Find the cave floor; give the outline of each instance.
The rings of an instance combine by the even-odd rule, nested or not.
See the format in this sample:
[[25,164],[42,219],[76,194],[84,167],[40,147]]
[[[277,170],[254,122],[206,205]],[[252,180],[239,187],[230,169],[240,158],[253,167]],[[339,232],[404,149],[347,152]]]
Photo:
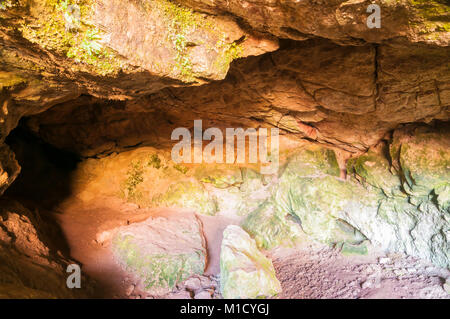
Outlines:
[[[387,255],[371,246],[368,256],[345,256],[329,246],[309,241],[305,241],[294,247],[278,248],[265,253],[272,258],[278,278],[282,285],[283,291],[277,298],[397,298],[450,298],[442,287],[443,279],[450,276],[450,271],[438,268],[426,262],[412,257],[399,254]],[[141,209],[136,205],[127,203],[117,198],[108,197],[86,202],[71,198],[57,206],[55,216],[63,231],[72,257],[82,264],[82,272],[95,281],[94,298],[158,298],[147,294],[139,287],[138,280],[125,272],[115,260],[108,244],[109,231],[120,226],[158,216],[182,213],[174,209]],[[208,259],[205,275],[217,279],[220,272],[219,262],[220,248],[223,231],[228,224],[238,224],[238,220],[220,216],[200,216],[207,245]],[[162,297],[167,298],[187,298],[192,297],[179,291]]]
[[[120,226],[142,221],[150,217],[166,216],[170,214],[177,214],[181,216],[187,210],[175,209],[141,209],[137,205],[128,203],[113,197],[98,198],[94,201],[86,202],[74,199],[66,200],[57,207],[55,216],[62,229],[69,247],[71,257],[81,263],[83,272],[96,282],[95,297],[120,298],[153,297],[138,288],[137,279],[125,272],[114,258],[109,243],[110,237],[108,237],[111,230]],[[204,276],[218,277],[220,270],[220,248],[223,230],[230,224],[236,224],[240,221],[223,216],[213,216],[198,215],[203,225],[203,231],[206,241],[208,259]],[[131,294],[129,288],[136,286]],[[159,297],[169,298],[169,295]],[[176,293],[175,297],[180,295]]]

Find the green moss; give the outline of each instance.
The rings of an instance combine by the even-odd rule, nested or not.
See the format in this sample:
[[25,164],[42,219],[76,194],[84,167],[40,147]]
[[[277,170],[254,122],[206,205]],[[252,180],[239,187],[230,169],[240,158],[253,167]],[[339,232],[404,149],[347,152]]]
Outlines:
[[174,164],[173,167],[175,170],[183,174],[186,174],[188,172],[189,168],[183,165],[179,164]]
[[391,147],[391,153],[393,157],[396,168],[401,174],[403,188],[407,194],[420,197],[423,196],[427,197],[432,194],[435,189],[449,184],[450,176],[450,155],[448,139],[448,132],[443,131],[441,132],[416,129],[413,137],[395,137]]
[[353,181],[344,181],[338,178],[339,174],[339,168],[333,151],[319,147],[315,147],[302,150],[289,159],[282,172],[272,198],[277,210],[285,216],[292,216],[301,226],[304,233],[317,240],[330,244],[342,242],[356,243],[365,238],[356,228],[340,219],[341,215],[347,212],[358,211],[365,206],[376,207],[378,191],[371,193]]
[[450,8],[447,1],[443,0],[442,1],[432,0],[408,0],[412,5],[424,18],[429,19],[435,19],[436,17],[440,17],[449,16]]
[[418,22],[412,19],[411,25],[421,34],[427,34],[427,38],[433,40],[437,40],[441,37],[440,33],[446,33],[450,31],[450,7],[447,1],[443,0],[409,0],[418,18]]
[[242,182],[241,170],[238,168],[234,170],[225,170],[217,169],[209,171],[201,172],[196,172],[197,177],[199,178],[201,182],[206,183],[212,184],[215,188],[223,189],[235,186],[236,187],[240,186]]
[[[172,48],[175,52],[174,64],[172,72],[179,76],[184,82],[191,82],[195,81],[197,75],[194,71],[192,62],[189,53],[189,48],[200,43],[191,43],[192,33],[203,34],[207,34],[201,44],[213,51],[217,51],[218,55],[214,63],[214,67],[220,72],[225,74],[228,70],[229,64],[233,59],[240,57],[242,49],[237,43],[226,43],[226,30],[224,31],[209,18],[202,14],[168,0],[144,1],[143,8],[148,12],[158,12],[166,26],[167,34],[167,40],[172,44]],[[215,46],[205,42],[213,40],[211,39],[218,39]]]
[[255,240],[259,248],[270,249],[285,244],[292,244],[296,242],[300,235],[300,228],[292,221],[286,218],[286,214],[284,214],[279,210],[277,210],[275,205],[269,200],[257,209],[250,213],[242,223],[241,225]]
[[133,201],[140,200],[143,195],[137,190],[137,186],[144,181],[144,171],[143,166],[141,161],[135,161],[130,164],[127,174],[127,177],[124,183],[123,192],[124,196],[129,200]]
[[[88,23],[91,13],[93,4],[92,0],[82,0],[78,1],[70,0],[61,1],[53,0],[46,0],[41,3],[33,5],[31,9],[31,15],[35,20],[31,23],[24,23],[19,28],[25,38],[34,43],[36,43],[45,48],[72,59],[77,63],[90,66],[93,72],[103,75],[115,73],[122,68],[122,61],[110,50],[102,46],[100,42],[102,33],[97,27],[93,26]],[[79,9],[80,15],[79,20],[73,11],[68,10],[69,6],[73,6]]]
[[167,37],[176,53],[175,59],[174,70],[179,73],[184,81],[189,82],[195,80],[195,75],[192,71],[192,64],[189,58],[188,51],[188,42],[187,38],[189,34],[197,28],[201,26],[203,22],[200,14],[196,13],[189,9],[167,0],[156,0],[158,1],[145,2],[144,6],[146,10],[151,12],[158,11],[162,17],[167,27]]
[[355,255],[367,255],[368,253],[367,241],[362,242],[364,243],[356,244],[351,244],[346,242],[342,243],[340,250],[341,253],[346,256]]
[[305,176],[303,177],[312,176],[316,176],[320,174],[325,174],[333,176],[340,176],[340,169],[336,159],[334,151],[321,147],[312,146],[308,148],[299,150],[299,151],[288,159],[288,165],[281,170],[282,174],[286,175]]
[[354,175],[362,184],[366,183],[382,190],[386,195],[398,195],[401,191],[401,181],[398,175],[391,173],[390,168],[390,164],[386,158],[379,154],[369,151],[369,152],[357,158],[350,159],[347,164],[347,172]]
[[230,63],[234,60],[242,57],[243,49],[241,45],[236,42],[230,44],[226,43],[222,40],[221,40],[216,43],[216,48],[220,50],[219,56],[217,58],[215,62],[215,66],[221,73],[225,75],[228,71]]
[[189,181],[185,181],[171,184],[165,193],[153,197],[152,201],[154,205],[160,206],[173,207],[192,209],[199,213],[207,215],[215,215],[217,211],[217,203],[215,198],[209,194],[206,190],[200,183],[196,183]]
[[148,162],[148,165],[157,169],[160,169],[162,165],[161,163],[161,159],[159,158],[157,154],[152,154]]

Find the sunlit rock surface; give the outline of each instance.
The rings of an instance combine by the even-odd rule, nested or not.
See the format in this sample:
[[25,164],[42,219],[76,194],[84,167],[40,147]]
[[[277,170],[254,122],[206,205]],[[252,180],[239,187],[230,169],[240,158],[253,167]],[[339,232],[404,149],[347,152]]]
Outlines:
[[281,287],[279,282],[276,277],[274,269],[271,260],[266,257],[258,250],[255,242],[243,229],[238,226],[230,225],[224,231],[220,257],[221,269],[221,289],[223,297],[227,299],[238,299],[270,297],[281,292]]
[[340,46],[326,40],[312,39],[304,42],[289,42],[278,51],[261,56],[237,60],[232,66],[225,80],[197,87],[165,89],[149,96],[130,101],[117,102],[100,100],[84,96],[74,101],[62,104],[29,119],[27,126],[46,141],[56,146],[87,156],[125,150],[128,146],[148,145],[169,149],[171,132],[178,127],[192,128],[194,119],[203,119],[203,128],[214,127],[224,129],[228,127],[278,127],[283,134],[294,139],[302,138],[337,147],[353,153],[364,152],[376,144],[401,123],[418,122],[429,122],[434,119],[449,120],[448,108],[450,101],[450,76],[446,65],[450,49],[431,47],[420,44],[409,44],[400,40],[380,45]]
[[398,1],[382,0],[375,3],[380,6],[382,17],[382,26],[381,30],[370,29],[365,26],[367,7],[374,2],[368,0],[352,1],[344,0],[322,1],[311,0],[299,1],[283,1],[261,0],[242,1],[236,0],[180,0],[179,2],[186,3],[210,12],[217,13],[228,12],[243,19],[255,29],[267,31],[281,38],[290,38],[296,40],[302,40],[315,36],[332,39],[338,42],[345,43],[379,42],[401,36],[406,36],[411,42],[422,41],[445,46],[449,42],[448,3],[444,0],[404,0]]
[[9,185],[15,180],[20,171],[20,167],[16,160],[14,154],[7,145],[1,145],[0,148],[0,196],[4,192]]
[[91,159],[81,164],[77,174],[75,192],[80,199],[89,200],[97,195],[120,196],[143,207],[170,207],[190,209],[202,214],[232,216],[239,218],[242,226],[256,241],[259,247],[266,248],[294,244],[304,233],[313,239],[347,250],[366,253],[366,243],[370,241],[389,251],[403,252],[429,260],[440,266],[448,266],[449,162],[449,133],[446,124],[433,127],[411,125],[395,131],[392,139],[383,142],[365,154],[349,159],[345,167],[339,164],[335,151],[316,145],[308,145],[292,150],[276,176],[262,175],[254,168],[237,168],[202,165],[182,165],[173,163],[169,157],[150,148],[143,148],[98,159]]

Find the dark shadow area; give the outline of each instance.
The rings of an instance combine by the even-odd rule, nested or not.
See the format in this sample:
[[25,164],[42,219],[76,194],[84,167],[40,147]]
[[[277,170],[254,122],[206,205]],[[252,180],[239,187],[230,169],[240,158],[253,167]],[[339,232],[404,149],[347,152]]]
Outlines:
[[70,182],[72,172],[76,169],[77,164],[80,160],[78,156],[72,153],[58,149],[46,143],[19,124],[17,128],[12,131],[6,139],[6,142],[15,154],[17,160],[21,168],[21,172],[17,178],[4,194],[7,196],[27,200],[31,200],[43,205],[46,209],[50,209],[56,206],[71,194],[71,189]]
[[[71,183],[72,174],[80,161],[79,157],[72,153],[58,149],[44,141],[25,128],[24,129],[24,118],[15,129],[6,137],[6,142],[15,154],[16,159],[21,167],[21,171],[17,178],[0,199],[8,203],[19,203],[30,211],[33,224],[39,231],[38,237],[49,249],[51,258],[55,260],[68,260],[82,266],[81,262],[73,259],[68,239],[60,224],[58,215],[62,213],[58,209],[58,205],[71,196],[72,192]],[[103,297],[97,291],[97,283],[83,274],[83,289],[76,292],[83,296]],[[25,215],[20,209],[14,208],[14,212]]]

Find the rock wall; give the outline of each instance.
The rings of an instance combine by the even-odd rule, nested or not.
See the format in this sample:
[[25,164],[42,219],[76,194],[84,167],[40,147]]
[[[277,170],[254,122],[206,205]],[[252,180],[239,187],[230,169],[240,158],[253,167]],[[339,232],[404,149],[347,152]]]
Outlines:
[[295,243],[306,235],[310,238],[335,246],[345,253],[367,253],[368,241],[388,252],[402,252],[428,260],[440,266],[449,267],[450,159],[449,149],[450,133],[448,125],[442,123],[434,126],[420,125],[407,125],[393,132],[393,136],[373,147],[367,153],[348,159],[343,176],[336,151],[309,143],[291,149],[283,154],[279,171],[273,175],[260,175],[257,166],[244,166],[203,164],[180,165],[172,162],[169,155],[152,148],[140,148],[99,159],[90,159],[81,163],[74,177],[73,195],[84,201],[94,200],[98,196],[119,196],[142,207],[173,207],[187,209],[208,215],[219,215],[237,218],[244,229],[253,237],[260,248],[269,249],[282,245]]
[[[334,153],[317,147],[303,149],[289,159],[286,165],[281,171],[278,183],[272,195],[261,209],[252,212],[244,223],[244,227],[255,237],[261,246],[271,248],[296,235],[283,219],[291,216],[301,227],[302,231],[317,240],[339,246],[344,250],[357,250],[364,252],[364,244],[366,239],[388,251],[402,252],[429,260],[440,266],[449,267],[449,243],[449,203],[448,190],[450,178],[449,137],[448,126],[439,127],[435,130],[425,126],[418,127],[408,126],[395,132],[393,138],[389,143],[388,150],[382,145],[361,156],[349,160],[347,168],[348,177],[345,181],[341,179],[338,165]],[[268,219],[276,221],[262,228],[260,223]]]
[[60,238],[56,227],[42,217],[42,212],[32,212],[17,202],[3,197],[0,201],[0,298],[87,298],[92,292],[92,286],[83,275],[82,282],[83,288],[82,292],[76,289],[68,289],[66,285],[66,279],[68,275],[66,271],[68,265],[76,262],[67,257],[67,252],[63,247],[59,246]]
[[[168,138],[167,132],[178,126],[190,127],[193,117],[202,118],[213,126],[276,126],[294,138],[306,138],[354,152],[364,152],[401,123],[448,120],[449,90],[449,75],[446,63],[449,56],[448,5],[443,1],[381,1],[382,28],[369,29],[366,24],[368,1],[305,1],[293,3],[266,1],[154,1],[48,0],[42,1],[13,0],[2,2],[0,10],[0,58],[2,62],[0,73],[1,94],[0,143],[23,117],[35,115],[53,107],[52,111],[35,120],[32,128],[51,143],[90,156],[138,145],[159,143]],[[11,178],[2,181],[2,190],[9,185],[18,171],[10,164],[2,163]],[[87,101],[83,94],[101,98]],[[278,49],[281,40],[283,49],[270,54],[264,54]],[[1,149],[3,156],[10,158],[5,147]],[[238,60],[228,72],[231,61]],[[244,57],[263,54],[255,58]]]
[[[449,5],[445,0],[380,0],[381,28],[369,29],[366,22],[370,0],[241,1],[179,0],[65,0],[7,0],[0,3],[0,196],[21,172],[12,150],[3,142],[18,124],[52,146],[77,154],[84,159],[73,175],[72,196],[85,201],[94,200],[97,195],[116,196],[145,207],[164,206],[187,208],[205,214],[233,214],[261,248],[269,248],[298,240],[302,234],[338,247],[344,252],[366,253],[368,240],[390,251],[399,251],[430,260],[437,265],[449,267],[449,136],[450,74],[448,64],[450,53]],[[192,128],[195,119],[203,119],[203,127],[278,127],[286,141],[304,145],[294,152],[289,148],[284,149],[285,165],[273,176],[260,175],[254,166],[186,166],[173,164],[169,159],[171,131],[178,127]],[[39,221],[24,208],[4,202],[0,229],[3,265],[12,270],[1,282],[33,296],[41,294],[43,283],[38,279],[44,268],[57,278],[65,261],[57,256],[55,264],[49,263],[49,244],[39,236]],[[17,280],[16,272],[23,267],[31,269],[25,283]],[[29,238],[38,251],[28,251],[25,243]],[[38,267],[30,263],[30,255],[39,259]]]

